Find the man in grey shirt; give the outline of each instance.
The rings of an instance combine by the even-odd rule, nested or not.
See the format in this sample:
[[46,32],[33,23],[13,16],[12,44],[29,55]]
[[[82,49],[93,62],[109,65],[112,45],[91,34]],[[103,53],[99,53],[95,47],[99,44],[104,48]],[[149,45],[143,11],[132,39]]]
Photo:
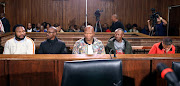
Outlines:
[[115,53],[112,51],[116,51],[116,54],[132,54],[132,48],[129,42],[124,39],[123,36],[124,38],[124,33],[123,29],[119,28],[115,30],[115,34],[113,38],[109,39],[107,44],[105,48],[106,52],[106,54],[112,53],[113,54]]

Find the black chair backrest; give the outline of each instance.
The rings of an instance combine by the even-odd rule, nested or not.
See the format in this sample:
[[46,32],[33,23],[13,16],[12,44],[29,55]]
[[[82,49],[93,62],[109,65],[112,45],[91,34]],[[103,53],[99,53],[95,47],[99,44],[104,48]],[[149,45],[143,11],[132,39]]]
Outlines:
[[122,86],[122,61],[120,60],[88,60],[84,61],[74,61],[64,62],[64,70],[63,75],[62,82],[61,86]]
[[174,71],[179,81],[180,81],[180,62],[172,62],[172,68]]

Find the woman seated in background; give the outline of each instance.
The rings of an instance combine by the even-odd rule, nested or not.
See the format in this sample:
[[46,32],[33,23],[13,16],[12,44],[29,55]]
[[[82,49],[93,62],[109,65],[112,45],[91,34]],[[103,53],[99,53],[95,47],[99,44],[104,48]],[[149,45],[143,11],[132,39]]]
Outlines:
[[61,27],[60,25],[56,24],[54,24],[54,26],[57,30],[57,32],[64,32],[64,31]]
[[138,32],[136,33],[140,32],[137,30],[137,24],[133,24],[132,27],[133,28],[128,31],[131,32]]

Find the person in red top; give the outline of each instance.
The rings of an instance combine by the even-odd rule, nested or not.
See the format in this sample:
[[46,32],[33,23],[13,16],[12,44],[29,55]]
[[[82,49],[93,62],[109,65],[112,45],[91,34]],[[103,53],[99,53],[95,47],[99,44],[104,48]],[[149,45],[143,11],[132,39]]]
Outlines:
[[148,54],[175,54],[175,47],[176,46],[172,45],[172,39],[167,37],[162,40],[164,41],[154,44]]

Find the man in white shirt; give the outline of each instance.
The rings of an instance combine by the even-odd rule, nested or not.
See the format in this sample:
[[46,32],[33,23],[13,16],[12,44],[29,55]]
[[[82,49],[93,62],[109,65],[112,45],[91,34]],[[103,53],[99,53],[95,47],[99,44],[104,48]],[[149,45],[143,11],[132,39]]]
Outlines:
[[6,41],[4,48],[4,50],[3,54],[35,54],[35,46],[34,42],[31,38],[27,37],[26,38],[26,33],[25,29],[23,25],[17,25],[14,27],[15,31],[15,37],[12,38]]
[[32,28],[32,24],[30,23],[28,23],[27,26],[27,32],[35,32]]

